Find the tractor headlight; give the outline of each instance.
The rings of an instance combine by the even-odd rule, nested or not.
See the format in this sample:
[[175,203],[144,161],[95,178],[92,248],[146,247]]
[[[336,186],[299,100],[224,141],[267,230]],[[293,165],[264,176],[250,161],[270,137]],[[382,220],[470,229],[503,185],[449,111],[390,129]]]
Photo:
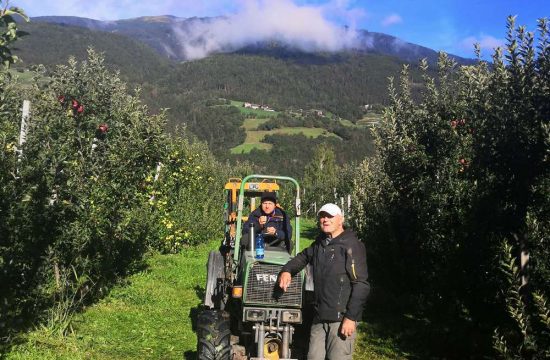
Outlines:
[[282,322],[287,323],[301,323],[302,319],[300,310],[284,310],[282,313]]
[[262,309],[246,309],[245,314],[245,321],[265,321],[266,317],[266,311]]

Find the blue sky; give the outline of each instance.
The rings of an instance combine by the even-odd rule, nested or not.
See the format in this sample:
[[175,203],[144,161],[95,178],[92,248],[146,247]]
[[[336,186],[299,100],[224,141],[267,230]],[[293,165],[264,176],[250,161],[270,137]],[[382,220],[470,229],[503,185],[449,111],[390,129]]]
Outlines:
[[[256,14],[278,11],[274,20],[285,25],[272,31],[284,31],[285,26],[292,28],[291,23],[300,23],[303,27],[294,30],[293,37],[306,27],[317,28],[346,25],[352,28],[386,33],[400,38],[406,41],[465,57],[473,57],[473,42],[480,43],[485,55],[490,55],[494,47],[504,44],[506,17],[510,15],[517,15],[517,25],[527,25],[528,30],[535,32],[538,18],[550,16],[550,0],[422,0],[418,1],[408,0],[235,0],[160,0],[150,1],[128,0],[96,0],[92,1],[76,0],[10,0],[9,5],[22,7],[29,16],[60,15],[68,15],[92,18],[102,20],[112,20],[155,15],[172,15],[182,17],[232,15],[245,20],[251,17],[238,17],[241,13]],[[255,31],[254,25],[246,30]],[[3,7],[7,0],[0,0]],[[255,26],[262,26],[260,21]]]

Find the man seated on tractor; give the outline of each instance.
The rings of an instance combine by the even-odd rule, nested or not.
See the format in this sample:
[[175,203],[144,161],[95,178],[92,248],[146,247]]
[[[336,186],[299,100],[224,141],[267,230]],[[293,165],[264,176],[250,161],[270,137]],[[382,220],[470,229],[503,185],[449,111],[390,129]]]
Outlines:
[[244,225],[243,234],[244,239],[248,239],[250,224],[253,224],[255,233],[261,232],[263,233],[266,249],[271,250],[283,250],[290,253],[292,248],[291,242],[292,230],[288,216],[277,204],[276,192],[264,192],[261,196],[261,206],[253,211],[248,217],[248,219]]

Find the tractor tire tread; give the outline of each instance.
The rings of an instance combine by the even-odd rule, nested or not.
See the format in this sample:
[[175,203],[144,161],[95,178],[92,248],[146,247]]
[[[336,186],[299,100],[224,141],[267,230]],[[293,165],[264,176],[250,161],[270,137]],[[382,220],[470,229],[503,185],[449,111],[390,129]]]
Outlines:
[[231,351],[230,338],[231,334],[230,329],[230,317],[228,313],[223,311],[209,310],[203,310],[199,315],[197,321],[197,335],[198,339],[197,346],[197,358],[200,360],[226,360],[230,359]]

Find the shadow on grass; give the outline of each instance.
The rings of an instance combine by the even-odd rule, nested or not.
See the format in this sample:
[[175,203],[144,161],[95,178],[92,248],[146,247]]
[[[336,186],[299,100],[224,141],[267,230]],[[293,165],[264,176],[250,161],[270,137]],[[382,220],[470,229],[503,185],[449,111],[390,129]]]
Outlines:
[[187,360],[196,360],[197,358],[197,351],[186,351],[184,354],[184,359]]
[[206,291],[204,287],[205,286],[202,286],[196,285],[194,288],[195,293],[198,299],[202,301],[205,297]]
[[365,334],[358,343],[359,347],[367,350],[371,353],[388,358],[407,359],[492,359],[492,329],[484,329],[474,322],[463,319],[447,318],[436,312],[421,315],[400,311],[397,306],[387,306],[390,301],[378,298],[368,304],[359,331]]
[[192,329],[195,333],[197,330],[197,320],[198,316],[204,308],[205,307],[201,304],[198,305],[190,309],[189,313],[189,317],[191,320],[192,325]]
[[[197,318],[200,313],[204,308],[203,304],[198,304],[197,306],[190,308],[189,313],[189,318],[191,319],[191,323],[193,332],[197,333]],[[197,359],[197,351],[195,350],[193,351],[189,350],[183,353],[184,359],[189,360],[193,360]],[[194,290],[200,298],[204,298],[204,288],[200,286],[195,286]]]
[[[31,293],[24,297],[0,307],[0,343],[0,360],[5,358],[13,348],[26,342],[25,334],[40,326],[56,327],[60,326],[69,328],[74,315],[82,313],[86,308],[109,296],[114,287],[128,285],[130,276],[140,272],[147,271],[150,267],[145,256],[129,263],[124,274],[117,277],[104,277],[102,282],[93,285],[89,282],[80,286],[76,294],[69,291],[63,294],[57,293],[56,297],[46,296],[39,292]],[[63,319],[63,323],[55,323],[47,325],[47,317]],[[59,296],[73,300],[64,305],[59,302]],[[86,286],[89,290],[84,293],[80,290]],[[69,311],[69,320],[66,319],[65,311]]]

